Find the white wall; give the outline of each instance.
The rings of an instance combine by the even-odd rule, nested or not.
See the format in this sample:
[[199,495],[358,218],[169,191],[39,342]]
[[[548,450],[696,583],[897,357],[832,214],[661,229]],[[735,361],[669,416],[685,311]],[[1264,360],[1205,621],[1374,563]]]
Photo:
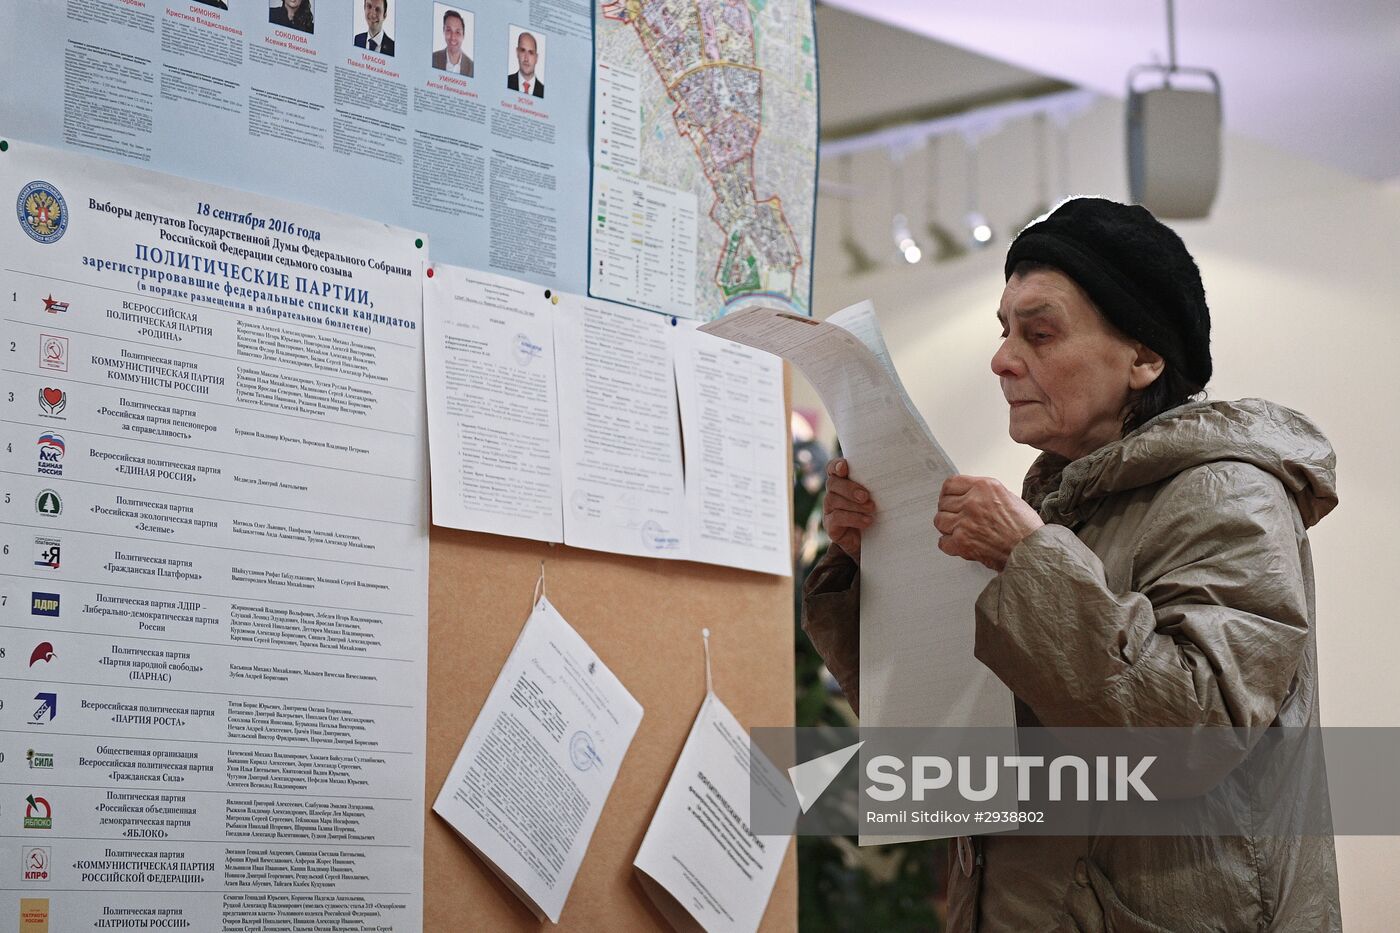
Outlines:
[[[1318,589],[1318,637],[1325,725],[1400,725],[1400,614],[1390,586],[1400,566],[1400,479],[1400,379],[1396,370],[1400,336],[1400,191],[1349,177],[1237,137],[1228,137],[1220,195],[1210,220],[1174,224],[1200,265],[1212,314],[1215,377],[1208,389],[1213,398],[1263,396],[1305,412],[1323,428],[1337,449],[1341,506],[1312,532]],[[982,144],[981,189],[999,237],[986,252],[942,265],[896,266],[889,234],[888,168],[882,155],[858,156],[851,181],[868,189],[854,211],[857,234],[885,263],[879,271],[857,278],[846,275],[849,259],[839,250],[836,201],[820,198],[813,301],[819,318],[867,296],[875,302],[897,367],[931,428],[966,472],[997,476],[1014,490],[1035,452],[1006,438],[1006,409],[988,362],[998,343],[997,309],[1008,225],[1023,219],[1036,194],[1032,129],[1024,124]],[[1337,839],[1345,919],[1350,930],[1389,930],[1400,910],[1400,837]],[[1070,128],[1071,192],[1126,199],[1121,103],[1106,100]],[[942,144],[947,193],[941,215],[950,225],[962,212],[960,144],[950,140]],[[819,407],[814,395],[798,377],[795,405]],[[920,192],[921,155],[909,165],[909,191]]]

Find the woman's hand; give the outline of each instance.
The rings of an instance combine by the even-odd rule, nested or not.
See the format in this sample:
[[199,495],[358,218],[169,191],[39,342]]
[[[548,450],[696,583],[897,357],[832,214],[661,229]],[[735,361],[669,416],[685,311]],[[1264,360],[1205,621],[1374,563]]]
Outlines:
[[934,524],[941,536],[938,543],[939,549],[950,555],[979,562],[999,573],[1003,570],[1012,549],[1022,540],[1044,524],[1037,512],[998,481],[992,478],[956,475],[943,483]]
[[876,507],[867,489],[849,478],[849,465],[845,458],[835,458],[827,464],[826,492],[823,501],[823,524],[829,539],[859,563],[862,532],[873,524]]

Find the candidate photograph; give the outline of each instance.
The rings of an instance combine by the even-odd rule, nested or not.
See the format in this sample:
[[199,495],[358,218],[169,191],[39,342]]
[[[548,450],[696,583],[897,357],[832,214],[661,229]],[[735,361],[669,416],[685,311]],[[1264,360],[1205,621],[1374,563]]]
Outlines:
[[269,24],[276,26],[297,30],[310,34],[314,33],[314,14],[311,0],[283,0],[278,4],[269,8]]
[[395,43],[389,33],[390,23],[389,0],[364,0],[362,14],[356,13],[356,27],[361,30],[354,37],[353,46],[387,56],[393,56],[395,52]]
[[474,76],[474,62],[471,53],[474,43],[474,15],[470,12],[463,12],[439,3],[434,5],[435,19],[440,26],[442,47],[433,50],[431,64],[434,69],[469,77]]
[[543,78],[544,38],[536,33],[512,26],[509,59],[515,66],[515,70],[511,71],[507,78],[507,89],[532,96],[544,99],[545,91]]

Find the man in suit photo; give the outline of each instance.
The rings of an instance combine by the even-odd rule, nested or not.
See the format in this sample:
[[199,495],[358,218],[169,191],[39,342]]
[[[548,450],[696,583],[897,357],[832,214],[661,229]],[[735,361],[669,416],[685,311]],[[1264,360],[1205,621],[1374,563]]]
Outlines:
[[544,83],[536,78],[535,73],[538,60],[537,41],[530,32],[521,32],[517,40],[515,52],[518,64],[518,71],[511,73],[506,81],[508,89],[540,98],[544,97]]
[[388,0],[364,0],[364,11],[367,31],[359,33],[354,37],[354,45],[387,56],[394,56],[394,40],[383,31],[388,7]]
[[474,72],[473,59],[463,51],[462,44],[465,33],[465,21],[458,11],[449,9],[443,15],[442,26],[445,48],[432,52],[432,68],[472,77]]

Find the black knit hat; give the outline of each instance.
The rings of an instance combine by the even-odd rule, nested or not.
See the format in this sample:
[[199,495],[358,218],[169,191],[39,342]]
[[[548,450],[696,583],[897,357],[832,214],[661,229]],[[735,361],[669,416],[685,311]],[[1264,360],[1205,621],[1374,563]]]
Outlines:
[[1008,281],[1020,261],[1041,262],[1062,271],[1086,292],[1103,315],[1123,333],[1149,347],[1198,387],[1204,387],[1211,377],[1210,318],[1198,267],[1179,236],[1142,206],[1121,204],[1101,198],[1072,198],[1021,231],[1008,250],[1004,270]]

